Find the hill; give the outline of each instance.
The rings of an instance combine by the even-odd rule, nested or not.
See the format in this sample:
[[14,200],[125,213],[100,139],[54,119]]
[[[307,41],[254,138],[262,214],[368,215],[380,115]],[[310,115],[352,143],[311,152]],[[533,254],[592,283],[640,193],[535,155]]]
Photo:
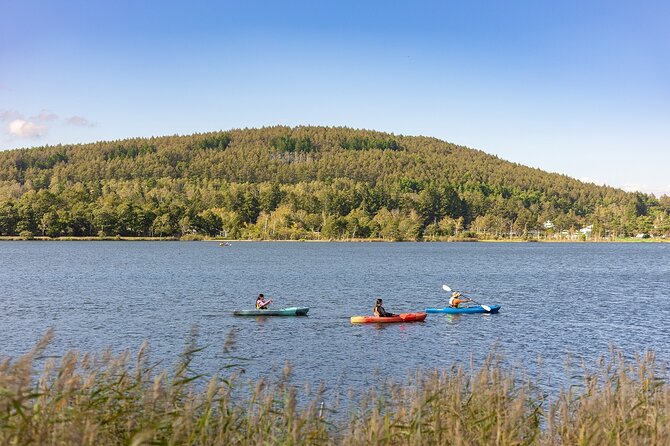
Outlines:
[[448,237],[478,236],[495,237],[567,234],[592,224],[592,234],[603,237],[641,234],[670,235],[670,199],[602,187],[502,160],[482,152],[428,137],[405,136],[346,128],[278,126],[258,129],[245,129],[189,135],[131,139],[75,145],[60,145],[0,152],[0,235],[94,236],[99,235],[144,236],[172,236],[225,235],[230,238],[299,239],[385,238],[393,240],[442,239]]

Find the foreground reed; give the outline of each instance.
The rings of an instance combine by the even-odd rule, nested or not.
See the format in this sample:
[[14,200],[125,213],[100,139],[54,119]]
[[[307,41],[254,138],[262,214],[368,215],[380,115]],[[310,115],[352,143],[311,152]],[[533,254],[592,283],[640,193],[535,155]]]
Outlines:
[[338,413],[323,407],[323,389],[298,388],[290,384],[290,368],[278,381],[241,385],[230,363],[208,380],[190,370],[197,348],[191,343],[172,372],[158,371],[149,361],[145,346],[136,355],[103,353],[99,355],[69,353],[58,360],[40,358],[51,337],[50,333],[29,353],[17,359],[0,361],[0,444],[19,445],[140,445],[144,444],[187,445],[277,444],[296,445],[340,444],[345,445],[513,445],[536,444],[557,445],[666,444],[670,434],[670,392],[666,383],[667,373],[657,365],[653,354],[648,353],[628,362],[616,349],[592,371],[585,371],[583,385],[568,389],[548,402],[535,383],[502,366],[494,354],[479,368],[456,367],[441,371],[416,371],[406,383],[382,385],[382,391],[371,391],[342,405],[348,409]]

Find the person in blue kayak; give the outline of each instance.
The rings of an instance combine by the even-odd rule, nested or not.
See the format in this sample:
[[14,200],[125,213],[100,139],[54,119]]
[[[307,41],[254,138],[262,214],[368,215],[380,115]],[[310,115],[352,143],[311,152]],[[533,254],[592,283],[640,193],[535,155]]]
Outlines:
[[449,300],[449,305],[453,308],[459,308],[460,304],[462,303],[471,302],[471,299],[466,298],[462,296],[460,292],[456,291],[454,291],[451,296]]
[[256,300],[256,309],[260,310],[267,309],[267,308],[272,301],[272,298],[270,298],[266,301],[263,294],[259,294],[258,298]]
[[382,298],[377,298],[375,306],[373,310],[374,315],[378,317],[393,317],[398,315],[392,313],[386,312],[382,305]]

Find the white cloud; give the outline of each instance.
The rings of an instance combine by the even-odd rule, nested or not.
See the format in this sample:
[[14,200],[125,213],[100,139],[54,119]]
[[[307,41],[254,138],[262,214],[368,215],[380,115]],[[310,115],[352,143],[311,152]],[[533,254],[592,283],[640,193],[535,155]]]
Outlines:
[[9,137],[6,141],[10,141],[16,138],[28,138],[35,139],[40,138],[49,133],[52,127],[56,127],[63,126],[64,124],[81,127],[94,127],[98,124],[82,116],[74,115],[68,118],[63,118],[57,114],[48,109],[43,109],[37,114],[26,118],[23,114],[15,110],[9,109],[0,109],[0,123],[7,123],[9,124],[0,126],[0,136],[4,134]]
[[17,137],[24,138],[38,138],[44,135],[47,131],[46,126],[38,124],[34,122],[28,121],[21,119],[15,119],[9,123],[8,129],[10,134]]
[[51,122],[56,120],[60,117],[54,113],[48,110],[44,109],[36,116],[29,119],[34,120],[42,122]]
[[78,126],[90,127],[94,127],[96,124],[83,117],[75,115],[67,119],[67,123],[71,125]]
[[12,110],[0,109],[0,122],[6,122],[21,118],[20,114],[14,110]]
[[48,109],[43,109],[37,114],[26,118],[23,114],[15,110],[9,109],[0,109],[0,123],[7,123],[9,124],[0,126],[0,136],[5,135],[9,137],[6,141],[11,141],[16,138],[26,138],[37,139],[42,137],[49,133],[52,127],[56,128],[65,124],[81,127],[94,127],[98,124],[82,116],[74,115],[68,118],[63,118],[57,114]]

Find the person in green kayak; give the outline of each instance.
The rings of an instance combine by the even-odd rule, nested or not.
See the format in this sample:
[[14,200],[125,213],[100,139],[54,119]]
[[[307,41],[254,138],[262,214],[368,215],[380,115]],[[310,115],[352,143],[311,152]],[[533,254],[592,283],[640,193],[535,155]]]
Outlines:
[[256,300],[256,309],[260,310],[267,309],[267,308],[272,301],[272,298],[270,298],[266,301],[263,294],[259,294],[258,298]]
[[386,312],[382,305],[383,300],[379,297],[376,301],[375,308],[374,306],[373,312],[376,317],[393,317],[398,315],[392,313]]
[[471,299],[463,297],[462,296],[460,292],[454,291],[451,296],[449,300],[449,305],[453,308],[457,308],[459,307],[461,303],[471,302]]

